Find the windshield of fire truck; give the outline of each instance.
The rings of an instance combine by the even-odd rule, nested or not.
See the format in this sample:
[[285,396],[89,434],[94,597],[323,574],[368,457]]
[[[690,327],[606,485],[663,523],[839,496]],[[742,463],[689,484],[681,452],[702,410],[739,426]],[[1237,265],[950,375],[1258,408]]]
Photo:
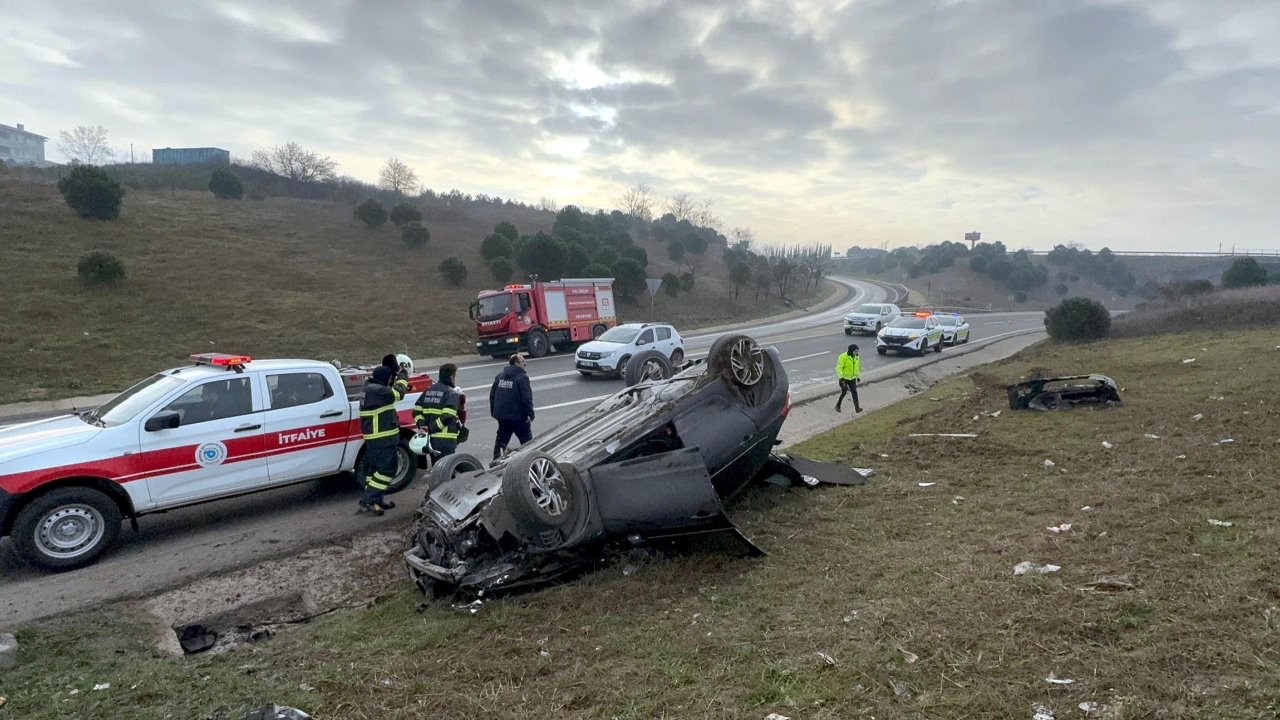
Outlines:
[[501,294],[478,299],[479,307],[478,319],[483,322],[498,320],[512,312],[512,294]]

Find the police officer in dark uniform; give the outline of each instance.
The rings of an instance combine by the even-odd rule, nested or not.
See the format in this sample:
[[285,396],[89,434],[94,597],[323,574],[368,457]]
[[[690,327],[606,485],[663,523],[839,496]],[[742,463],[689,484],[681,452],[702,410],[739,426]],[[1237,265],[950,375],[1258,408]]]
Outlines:
[[401,371],[398,378],[394,370],[384,364],[375,368],[370,379],[364,382],[359,410],[364,443],[365,487],[360,504],[361,511],[380,516],[387,510],[395,507],[394,503],[384,499],[384,494],[394,478],[397,468],[396,448],[399,443],[399,424],[395,404],[401,400],[409,389],[406,373]]
[[508,366],[495,379],[490,391],[490,415],[499,422],[493,456],[495,462],[506,449],[513,435],[517,437],[522,445],[529,443],[532,439],[531,423],[535,416],[530,381],[525,369],[525,360],[520,354],[511,356]]
[[462,408],[462,393],[456,388],[455,379],[457,367],[452,364],[445,364],[438,370],[439,381],[433,384],[423,392],[415,403],[414,414],[417,427],[427,431],[431,439],[431,447],[443,457],[454,454],[457,448],[462,427],[460,412]]

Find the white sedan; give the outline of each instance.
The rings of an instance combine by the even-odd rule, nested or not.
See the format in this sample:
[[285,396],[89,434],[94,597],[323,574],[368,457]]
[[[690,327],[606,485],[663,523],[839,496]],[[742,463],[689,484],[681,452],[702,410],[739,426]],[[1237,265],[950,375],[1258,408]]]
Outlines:
[[967,343],[970,337],[970,324],[959,314],[941,315],[936,316],[943,331],[943,338],[944,344],[955,345]]

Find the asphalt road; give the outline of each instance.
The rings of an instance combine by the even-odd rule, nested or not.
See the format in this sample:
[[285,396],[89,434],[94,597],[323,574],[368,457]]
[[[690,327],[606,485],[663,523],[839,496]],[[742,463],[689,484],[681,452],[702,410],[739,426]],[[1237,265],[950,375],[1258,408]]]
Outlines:
[[[394,497],[400,506],[379,519],[354,514],[359,493],[349,476],[337,476],[239,498],[141,518],[139,532],[124,531],[116,547],[95,566],[53,576],[24,566],[15,556],[8,538],[0,542],[0,628],[118,598],[148,595],[209,574],[234,569],[330,542],[340,542],[369,529],[381,529],[404,521],[421,500],[424,484],[420,482]],[[885,288],[850,279],[838,279],[854,288],[845,303],[811,315],[732,331],[744,332],[779,350],[794,389],[817,383],[833,383],[836,358],[851,341],[861,344],[863,372],[894,363],[920,363],[918,358],[876,355],[873,337],[845,337],[840,320],[854,305],[886,300]],[[557,354],[528,362],[537,411],[534,433],[555,426],[623,387],[622,381],[581,376],[574,368],[571,354]],[[458,382],[471,399],[468,405],[471,441],[462,448],[485,459],[491,454],[496,424],[487,414],[487,393],[492,380],[506,363],[479,359],[459,367]],[[1042,313],[979,314],[970,317],[973,341],[1042,326]],[[718,334],[690,333],[684,338],[687,357],[703,357]]]

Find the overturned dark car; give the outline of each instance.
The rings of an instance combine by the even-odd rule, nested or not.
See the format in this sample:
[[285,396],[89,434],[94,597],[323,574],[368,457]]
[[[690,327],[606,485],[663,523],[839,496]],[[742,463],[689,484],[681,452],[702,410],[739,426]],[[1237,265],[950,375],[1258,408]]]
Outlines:
[[1092,374],[1086,375],[1034,379],[1029,381],[1008,386],[1007,390],[1010,408],[1016,410],[1051,411],[1082,404],[1105,404],[1122,402],[1117,385],[1109,376]]
[[728,335],[716,340],[705,363],[690,365],[669,379],[647,380],[620,392],[486,469],[474,456],[460,454],[444,458],[428,475],[431,487],[417,515],[406,560],[411,578],[423,592],[439,597],[455,593],[481,594],[542,584],[587,568],[614,553],[675,538],[717,534],[733,538],[750,553],[759,553],[725,515],[723,504],[756,481],[770,480],[810,486],[818,483],[815,475],[835,484],[861,484],[861,478],[846,468],[772,454],[775,442],[790,407],[789,382],[776,351],[742,335]]

